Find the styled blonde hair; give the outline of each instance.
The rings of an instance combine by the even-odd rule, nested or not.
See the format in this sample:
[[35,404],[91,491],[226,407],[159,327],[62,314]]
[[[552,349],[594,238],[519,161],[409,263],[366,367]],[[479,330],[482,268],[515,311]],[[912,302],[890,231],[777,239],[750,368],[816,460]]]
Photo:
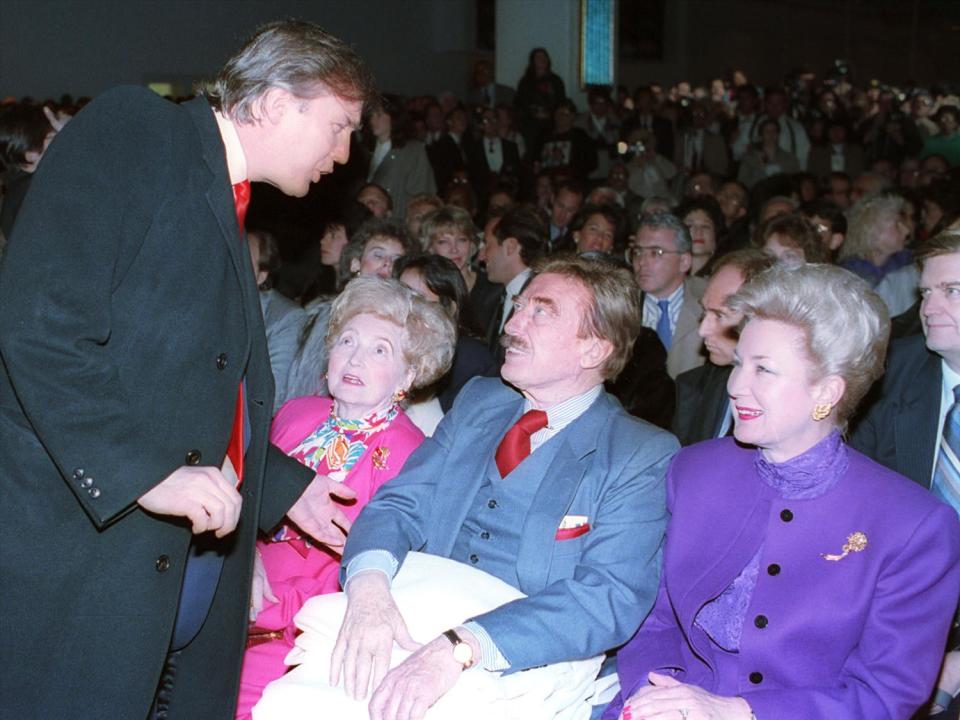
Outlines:
[[404,362],[416,372],[410,390],[428,386],[442,377],[451,367],[457,338],[455,322],[439,303],[428,302],[397,280],[374,277],[359,277],[350,281],[334,302],[331,311],[326,339],[328,354],[348,321],[361,314],[368,314],[392,323],[403,329],[401,352]]
[[814,381],[836,374],[845,381],[846,391],[834,409],[836,424],[843,430],[858,404],[875,380],[883,374],[890,329],[889,315],[885,304],[866,282],[844,269],[827,264],[797,264],[780,262],[744,285],[727,303],[732,309],[743,313],[745,322],[754,319],[774,320],[796,327],[803,333],[806,354],[814,369],[809,380]]

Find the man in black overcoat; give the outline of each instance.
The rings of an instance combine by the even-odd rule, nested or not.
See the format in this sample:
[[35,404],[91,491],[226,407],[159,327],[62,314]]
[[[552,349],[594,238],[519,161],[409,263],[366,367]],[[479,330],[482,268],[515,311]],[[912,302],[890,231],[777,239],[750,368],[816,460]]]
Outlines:
[[[274,392],[255,280],[234,197],[244,195],[244,181],[268,182],[289,195],[304,196],[311,184],[348,158],[349,137],[374,86],[362,61],[344,44],[309,23],[283,22],[265,27],[223,68],[214,95],[177,106],[141,88],[116,88],[91,103],[58,136],[35,174],[0,267],[0,565],[0,690],[3,712],[19,718],[232,718],[245,639],[256,535],[286,517],[323,543],[343,545],[344,518],[330,499],[341,492],[267,443]],[[240,443],[239,455],[226,453],[231,439]]]

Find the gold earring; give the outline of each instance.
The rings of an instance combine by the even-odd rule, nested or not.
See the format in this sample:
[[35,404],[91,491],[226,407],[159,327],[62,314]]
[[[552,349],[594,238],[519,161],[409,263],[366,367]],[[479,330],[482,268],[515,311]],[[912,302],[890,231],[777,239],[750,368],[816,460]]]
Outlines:
[[392,395],[392,401],[395,403],[399,403],[403,401],[407,397],[407,393],[404,389],[399,389]]
[[811,413],[811,416],[814,421],[822,421],[831,414],[832,406],[828,403],[817,403],[814,407]]

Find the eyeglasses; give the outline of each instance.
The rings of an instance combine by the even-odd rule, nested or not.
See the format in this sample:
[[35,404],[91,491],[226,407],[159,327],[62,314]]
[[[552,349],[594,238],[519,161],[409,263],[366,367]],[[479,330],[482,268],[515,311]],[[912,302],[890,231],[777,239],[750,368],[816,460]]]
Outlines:
[[628,262],[632,263],[641,259],[646,258],[650,260],[658,260],[667,254],[683,254],[683,252],[676,250],[670,250],[657,246],[632,246],[627,247],[626,254],[626,258]]

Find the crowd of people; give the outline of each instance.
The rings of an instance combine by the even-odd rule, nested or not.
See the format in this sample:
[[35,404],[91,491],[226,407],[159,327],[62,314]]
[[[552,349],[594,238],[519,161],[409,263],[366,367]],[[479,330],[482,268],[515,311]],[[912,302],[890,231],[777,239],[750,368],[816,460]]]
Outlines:
[[[15,101],[0,107],[0,156],[5,170],[0,223],[0,481],[5,487],[1,612],[6,626],[43,626],[34,643],[2,638],[3,693],[24,716],[60,716],[82,696],[92,716],[275,718],[256,706],[266,690],[284,692],[285,660],[299,641],[298,613],[314,597],[345,591],[346,608],[339,634],[329,645],[330,682],[385,720],[420,718],[469,672],[509,673],[603,656],[602,679],[568,717],[605,719],[958,718],[960,705],[960,100],[947,89],[853,84],[843,68],[758,89],[739,72],[702,86],[589,87],[585,109],[570,100],[545,48],[535,48],[516,87],[495,83],[489,61],[476,62],[467,98],[381,96],[362,59],[312,24],[286,21],[266,26],[226,64],[210,94],[173,104],[142,89],[118,88],[88,103]],[[412,637],[390,587],[414,550],[448,558],[499,578],[525,596],[476,614],[433,637]],[[259,206],[264,183],[297,198],[328,173],[345,200],[294,232]],[[80,659],[94,667],[73,681]]]

